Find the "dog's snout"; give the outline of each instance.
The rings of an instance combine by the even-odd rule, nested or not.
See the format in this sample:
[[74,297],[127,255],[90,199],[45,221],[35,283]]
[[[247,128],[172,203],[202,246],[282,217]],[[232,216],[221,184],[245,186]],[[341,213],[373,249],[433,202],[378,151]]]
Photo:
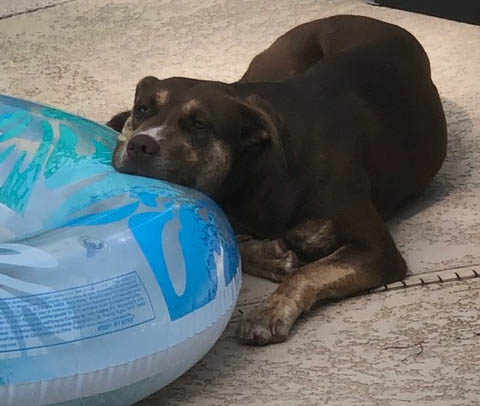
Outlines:
[[127,145],[127,152],[129,157],[137,159],[146,158],[154,155],[159,151],[159,146],[155,139],[148,135],[144,134],[138,134],[129,141]]

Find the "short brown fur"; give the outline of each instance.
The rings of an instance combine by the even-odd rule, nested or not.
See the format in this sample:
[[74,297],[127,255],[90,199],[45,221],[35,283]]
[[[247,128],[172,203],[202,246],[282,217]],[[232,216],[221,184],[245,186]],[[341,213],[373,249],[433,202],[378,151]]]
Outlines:
[[[400,280],[405,276],[407,267],[384,223],[406,200],[422,191],[440,168],[446,153],[447,134],[444,114],[438,93],[431,79],[429,61],[422,47],[412,35],[397,26],[360,16],[335,16],[301,25],[288,32],[265,51],[255,57],[241,81],[231,84],[174,78],[161,81],[151,77],[142,80],[138,85],[132,117],[133,132],[117,146],[113,164],[118,170],[167,180],[198,188],[211,195],[224,209],[238,233],[245,271],[281,282],[272,296],[243,318],[238,332],[241,342],[258,345],[281,342],[286,339],[295,320],[318,300],[341,298],[383,284]],[[166,106],[155,105],[153,94],[168,89],[169,98]],[[188,114],[181,109],[191,100],[196,100],[199,109]],[[112,127],[121,130],[124,115],[109,122]],[[219,156],[216,168],[209,162]],[[138,113],[146,104],[148,113]]]

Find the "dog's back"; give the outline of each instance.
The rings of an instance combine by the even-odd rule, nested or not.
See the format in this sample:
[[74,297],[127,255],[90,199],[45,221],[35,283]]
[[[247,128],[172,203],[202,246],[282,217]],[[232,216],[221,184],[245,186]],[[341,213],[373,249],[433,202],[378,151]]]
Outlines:
[[280,37],[267,49],[254,57],[240,82],[252,82],[279,81],[305,72],[321,59],[327,59],[339,54],[369,45],[374,45],[383,40],[388,42],[397,41],[402,41],[410,46],[410,55],[415,57],[415,64],[422,67],[426,75],[430,76],[430,67],[427,55],[418,41],[407,31],[400,27],[367,17],[350,15],[338,15],[302,24],[292,29]]
[[[318,103],[318,114],[323,114],[326,104],[324,99],[327,92],[337,106],[341,104],[333,99],[358,97],[355,108],[367,129],[361,141],[364,163],[370,179],[372,200],[384,219],[390,217],[401,204],[412,195],[420,193],[431,180],[442,164],[446,153],[447,132],[444,114],[439,95],[431,79],[430,64],[424,49],[412,34],[397,26],[362,16],[334,16],[298,26],[281,37],[269,48],[254,58],[240,82],[287,81],[312,103]],[[345,112],[338,109],[329,113],[328,120],[336,122],[339,130],[356,132],[352,116],[345,122]]]

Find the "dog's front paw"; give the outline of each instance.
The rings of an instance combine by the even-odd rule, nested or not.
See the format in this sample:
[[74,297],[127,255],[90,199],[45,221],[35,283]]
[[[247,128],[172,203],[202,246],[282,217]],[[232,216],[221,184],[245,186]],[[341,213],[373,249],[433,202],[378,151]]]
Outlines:
[[240,236],[238,237],[240,251],[242,256],[243,268],[244,272],[252,275],[262,277],[277,282],[282,282],[286,277],[294,272],[301,264],[295,253],[287,248],[281,240],[255,240],[250,237]]
[[241,342],[245,344],[260,346],[270,344],[279,343],[286,340],[292,326],[299,314],[298,308],[294,301],[283,296],[276,296],[274,295],[265,302],[254,309],[241,319],[238,331],[238,337]]

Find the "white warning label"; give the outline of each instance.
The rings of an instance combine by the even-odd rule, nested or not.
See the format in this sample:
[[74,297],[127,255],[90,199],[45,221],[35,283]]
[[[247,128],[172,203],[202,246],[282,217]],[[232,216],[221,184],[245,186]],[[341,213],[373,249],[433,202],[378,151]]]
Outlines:
[[44,294],[24,296],[15,298],[0,299],[0,353],[30,349],[62,344],[108,334],[154,320],[155,314],[149,296],[141,280],[135,271],[127,274],[107,280],[82,286]]

